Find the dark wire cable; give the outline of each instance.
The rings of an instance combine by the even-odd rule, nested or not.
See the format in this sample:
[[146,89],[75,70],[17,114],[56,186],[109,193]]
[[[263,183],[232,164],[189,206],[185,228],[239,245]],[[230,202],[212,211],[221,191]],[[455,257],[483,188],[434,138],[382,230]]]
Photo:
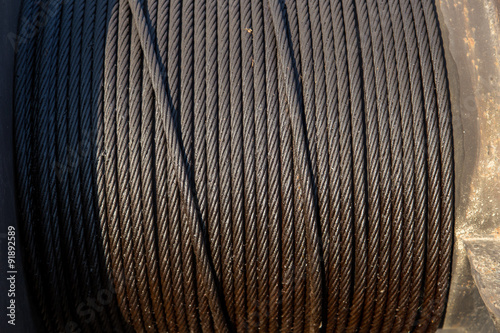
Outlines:
[[453,234],[453,149],[450,104],[443,48],[435,5],[431,0],[311,0],[172,1],[167,0],[24,0],[17,53],[15,130],[18,196],[25,266],[42,331],[55,332],[306,332],[434,332],[439,326],[445,308],[450,276]]

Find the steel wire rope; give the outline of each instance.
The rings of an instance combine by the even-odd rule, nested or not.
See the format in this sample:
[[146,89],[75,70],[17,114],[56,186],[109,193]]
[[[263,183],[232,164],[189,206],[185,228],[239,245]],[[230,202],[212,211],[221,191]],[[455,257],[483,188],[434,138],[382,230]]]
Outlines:
[[453,148],[450,105],[444,53],[435,5],[431,0],[332,0],[328,1],[240,0],[84,0],[24,0],[17,52],[15,87],[15,133],[18,199],[25,268],[42,331],[129,332],[312,332],[434,332],[439,326],[445,308],[450,276],[453,235]]

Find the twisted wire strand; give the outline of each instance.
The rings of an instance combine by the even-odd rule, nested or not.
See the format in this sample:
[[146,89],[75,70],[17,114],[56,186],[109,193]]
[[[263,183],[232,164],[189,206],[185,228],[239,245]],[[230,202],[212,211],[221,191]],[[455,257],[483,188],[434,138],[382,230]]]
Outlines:
[[122,254],[122,250],[120,242],[120,232],[117,219],[118,212],[117,205],[118,198],[116,189],[117,185],[116,166],[116,124],[115,120],[116,108],[116,66],[109,64],[115,64],[117,57],[116,53],[117,47],[118,11],[118,2],[113,2],[109,6],[110,16],[106,44],[105,58],[113,62],[105,63],[104,90],[105,98],[104,107],[112,112],[103,112],[105,164],[105,186],[108,230],[110,242],[112,263],[113,280],[115,284],[116,295],[120,309],[125,307],[126,311],[122,312],[125,320],[131,322],[131,314],[128,308],[128,300],[126,294],[126,284],[123,265]]
[[[194,41],[194,3],[191,1],[183,3],[181,20],[182,24],[181,30],[183,35],[181,42],[182,48],[181,55],[181,125],[182,139],[184,143],[184,148],[189,170],[188,169],[190,180],[193,176],[192,170],[194,163],[194,134],[193,129],[194,95],[193,93],[194,77],[193,73],[194,69],[193,45]],[[183,274],[185,294],[186,307],[192,310],[188,312],[188,320],[189,330],[197,332],[200,330],[198,319],[196,289],[196,282],[194,260],[194,255],[191,242],[185,223],[181,223],[181,230],[183,265]],[[187,217],[186,210],[181,209],[181,216],[184,221]]]
[[384,41],[391,23],[383,20],[387,17],[381,17],[377,14],[380,12],[380,4],[369,2],[368,10],[370,22],[370,28],[373,37],[372,42],[375,71],[375,80],[377,87],[377,112],[379,153],[379,172],[380,208],[380,217],[378,267],[378,274],[381,278],[377,282],[377,297],[375,303],[374,318],[371,324],[371,329],[377,329],[381,324],[383,312],[385,308],[387,292],[387,284],[389,257],[389,243],[390,231],[389,227],[390,219],[390,199],[389,195],[390,179],[390,146],[388,126],[388,101],[387,86],[384,53]]
[[351,95],[351,121],[353,164],[353,187],[354,219],[353,223],[354,227],[354,244],[355,248],[354,257],[354,269],[355,267],[353,290],[353,296],[347,330],[353,330],[359,323],[365,295],[366,281],[366,255],[366,224],[365,179],[366,159],[365,161],[366,148],[363,144],[365,137],[365,129],[363,109],[364,105],[362,90],[364,82],[362,80],[361,61],[359,57],[360,49],[360,35],[359,28],[355,23],[366,19],[362,16],[366,8],[359,9],[357,5],[346,0],[344,9],[347,13],[346,26],[347,53]]
[[331,332],[335,326],[337,318],[339,291],[340,253],[340,185],[339,179],[340,169],[340,147],[338,98],[336,58],[331,8],[330,2],[320,1],[321,28],[323,41],[324,62],[325,70],[327,111],[326,116],[327,145],[328,171],[325,175],[327,183],[323,189],[319,181],[319,190],[320,206],[323,190],[325,192],[328,209],[324,214],[326,229],[322,231],[325,272],[325,287],[327,291],[326,310],[326,331]]
[[[88,277],[88,270],[82,269],[82,265],[78,265],[78,262],[83,259],[84,263],[86,259],[80,257],[82,249],[75,249],[73,245],[74,239],[72,227],[69,222],[72,214],[70,202],[67,172],[61,172],[68,163],[67,118],[65,112],[58,112],[56,117],[57,127],[57,139],[56,143],[57,149],[56,155],[60,168],[56,169],[59,180],[57,189],[60,203],[59,206],[60,218],[63,223],[61,229],[64,236],[62,239],[62,246],[68,249],[65,254],[67,272],[74,281],[78,281],[77,274],[84,274],[83,277]],[[57,108],[60,110],[66,110],[68,104],[67,97],[69,86],[69,57],[71,38],[71,31],[70,27],[72,23],[73,11],[73,6],[69,4],[67,5],[62,4],[62,18],[61,29],[59,33],[59,51],[58,55],[61,59],[57,65]],[[71,284],[69,291],[79,299],[83,300],[88,292],[87,282],[79,281],[80,282]],[[104,247],[107,245],[103,243]]]
[[[367,166],[368,172],[366,176],[368,181],[368,214],[370,221],[367,239],[367,267],[366,296],[363,308],[363,312],[368,314],[365,318],[370,318],[373,310],[376,288],[377,267],[378,255],[378,240],[379,216],[378,179],[379,173],[378,162],[378,139],[377,116],[376,89],[364,89],[365,111],[367,150]],[[361,1],[357,1],[356,6],[358,14],[361,55],[363,66],[364,84],[368,86],[374,86],[375,82],[374,63],[372,49],[372,44],[368,12],[368,3]],[[361,321],[361,331],[367,331],[370,324],[368,321]]]
[[220,204],[220,213],[222,288],[224,292],[228,314],[234,330],[236,319],[235,290],[235,276],[233,268],[234,256],[233,230],[231,190],[232,185],[231,172],[232,168],[231,161],[231,101],[230,48],[230,31],[229,2],[223,1],[217,3],[217,48],[219,62],[218,63],[218,103],[219,115],[218,120],[219,160]]
[[[187,324],[187,315],[185,307],[185,299],[182,270],[176,268],[182,266],[182,253],[181,255],[182,233],[181,229],[182,220],[180,208],[179,190],[174,175],[174,166],[171,160],[167,160],[168,185],[168,215],[170,236],[168,242],[171,257],[173,288],[173,297],[178,331],[187,332],[189,328]],[[160,22],[159,28],[162,32],[161,34],[162,38],[159,47],[167,75],[173,106],[173,110],[172,114],[174,122],[179,126],[180,122],[180,117],[179,113],[180,107],[180,58],[179,51],[181,46],[180,41],[180,37],[182,32],[180,23],[181,17],[182,4],[165,2],[163,8],[165,13],[159,14],[166,17],[166,22]],[[193,289],[192,285],[193,281],[191,276],[191,281],[189,287],[189,294],[193,295]],[[189,304],[193,302],[191,295]],[[160,25],[165,23],[165,27]],[[189,276],[193,273],[189,271]],[[166,154],[168,157],[168,149]]]
[[411,1],[413,16],[417,32],[417,41],[419,45],[419,52],[420,58],[425,110],[424,114],[427,137],[427,171],[428,197],[427,228],[428,235],[426,247],[426,251],[428,258],[426,262],[423,297],[423,303],[418,324],[417,331],[422,332],[426,331],[434,309],[433,297],[437,286],[437,274],[438,269],[437,260],[439,253],[440,202],[439,197],[440,184],[439,145],[438,143],[439,137],[437,114],[431,111],[437,109],[435,89],[431,61],[429,42],[426,30],[427,30],[423,9],[423,4]]
[[251,2],[252,20],[253,51],[254,87],[254,106],[256,173],[257,215],[257,253],[258,307],[259,329],[265,331],[269,331],[269,228],[268,173],[267,120],[267,99],[265,57],[265,40],[263,4],[262,1],[256,0]]
[[403,173],[401,169],[402,165],[402,149],[401,118],[400,114],[401,106],[400,101],[402,97],[399,93],[399,87],[397,66],[391,65],[397,63],[398,55],[396,49],[401,47],[401,43],[397,44],[394,36],[398,33],[396,24],[397,18],[394,14],[394,9],[389,2],[388,6],[384,6],[385,15],[390,21],[390,25],[383,31],[387,32],[384,41],[387,45],[384,53],[386,68],[389,120],[390,159],[391,175],[390,185],[391,197],[390,265],[391,269],[389,273],[389,283],[387,291],[387,300],[383,323],[383,331],[389,331],[392,327],[397,306],[400,283],[402,259],[402,232],[403,204],[402,181]]
[[239,1],[230,2],[229,15],[230,26],[229,31],[230,55],[230,98],[231,108],[234,112],[231,113],[231,128],[230,132],[231,138],[231,177],[232,209],[232,222],[234,254],[233,268],[235,277],[235,299],[236,321],[235,326],[237,331],[245,331],[247,317],[245,275],[246,275],[245,249],[244,212],[243,175],[243,131],[242,108],[242,90],[237,88],[242,86],[241,24],[241,10]]
[[34,115],[35,124],[34,129],[38,135],[43,132],[51,133],[38,143],[40,148],[35,151],[35,161],[34,166],[37,171],[46,175],[37,179],[38,192],[35,198],[35,204],[39,206],[42,212],[40,218],[41,226],[41,236],[46,244],[44,255],[46,259],[45,269],[56,268],[50,271],[48,281],[53,281],[61,285],[61,289],[52,287],[49,295],[56,304],[53,305],[52,319],[59,330],[68,318],[68,310],[62,307],[66,304],[57,302],[65,285],[64,277],[61,273],[62,269],[58,266],[61,262],[60,244],[59,237],[57,199],[55,191],[55,172],[49,166],[55,160],[54,132],[54,122],[55,114],[53,99],[49,98],[50,94],[54,92],[54,62],[52,58],[39,57],[39,52],[44,52],[48,49],[57,49],[53,35],[57,33],[57,21],[49,24],[43,32],[37,35],[40,47],[35,50],[38,55],[34,64],[40,69],[34,73],[35,87],[34,94],[41,102],[37,105],[33,105],[36,111]]
[[[378,332],[381,328],[385,312],[388,295],[390,260],[391,214],[391,154],[390,156],[391,148],[388,107],[389,99],[387,84],[385,49],[390,46],[392,32],[387,3],[377,1],[377,9],[379,14],[381,26],[381,35],[374,35],[379,38],[373,42],[374,52],[374,59],[378,69],[375,73],[376,77],[378,111],[377,115],[378,121],[380,168],[380,189],[381,197],[380,201],[381,221],[380,230],[378,272],[380,278],[377,284],[377,297],[371,329]],[[370,15],[376,15],[370,5]],[[369,23],[372,24],[372,16]]]
[[403,172],[403,222],[402,231],[403,235],[410,235],[403,237],[401,264],[400,288],[398,304],[396,310],[404,315],[400,317],[396,317],[392,329],[393,333],[401,331],[403,323],[401,319],[405,317],[406,306],[408,302],[412,263],[413,229],[414,214],[413,197],[414,170],[413,161],[413,139],[411,114],[403,111],[411,109],[411,97],[409,83],[410,83],[402,17],[399,5],[395,2],[390,2],[389,5],[393,25],[394,37],[396,48],[396,58],[398,77],[398,82],[400,101],[400,118],[402,129],[402,143],[403,157],[402,161],[406,167],[406,172]]
[[253,69],[255,62],[253,52],[253,22],[251,1],[240,1],[241,15],[241,24],[240,29],[241,39],[241,55],[242,79],[241,83],[242,95],[243,139],[243,166],[244,184],[243,189],[245,218],[244,219],[245,247],[245,256],[246,272],[245,270],[247,313],[247,330],[250,332],[256,332],[259,326],[258,297],[258,277],[257,238],[256,165],[255,130],[254,77],[255,77]]
[[440,247],[438,277],[438,282],[436,294],[436,306],[430,322],[429,332],[438,328],[445,308],[446,299],[450,283],[448,277],[451,271],[451,264],[448,259],[451,255],[453,238],[452,229],[452,223],[454,215],[454,194],[452,190],[453,178],[454,174],[453,167],[453,151],[452,147],[453,143],[451,127],[451,110],[449,97],[447,76],[444,56],[444,52],[440,46],[442,42],[435,5],[429,1],[424,1],[423,6],[427,26],[430,42],[438,106],[438,115],[441,161],[441,214],[440,237],[439,245]]
[[267,149],[269,192],[268,196],[269,204],[269,267],[269,332],[278,332],[280,327],[280,306],[282,303],[282,284],[281,280],[282,274],[280,269],[282,260],[282,254],[280,244],[282,238],[281,209],[281,195],[280,191],[281,187],[280,177],[281,169],[280,157],[279,124],[279,114],[280,110],[278,84],[278,72],[276,68],[277,57],[276,40],[273,32],[272,19],[269,9],[268,2],[264,1],[263,5],[264,17],[264,25],[266,45],[265,49],[267,113]]
[[[323,44],[323,36],[320,13],[320,6],[318,1],[311,1],[309,4],[309,11],[311,19],[312,28],[311,32],[313,40],[313,52],[315,79],[315,119],[317,147],[317,166],[315,170],[316,193],[316,197],[318,208],[322,255],[324,268],[322,279],[326,282],[322,286],[323,299],[316,300],[318,306],[311,311],[322,311],[322,316],[325,316],[327,297],[326,278],[326,267],[328,266],[329,242],[329,211],[328,207],[329,191],[328,185],[329,175],[328,159],[329,155],[328,150],[328,135],[327,128],[328,124],[327,115],[327,108],[326,79],[324,71],[321,69],[325,68]],[[326,170],[320,173],[319,170]],[[320,301],[322,307],[319,306]]]
[[352,291],[351,285],[352,279],[351,272],[353,264],[352,233],[353,228],[351,223],[352,215],[352,163],[350,105],[349,79],[347,66],[346,37],[343,10],[343,3],[339,1],[331,1],[332,16],[334,25],[333,29],[334,33],[335,53],[337,76],[338,104],[340,143],[340,208],[341,220],[340,229],[341,249],[340,278],[340,293],[338,303],[339,303],[336,321],[335,332],[343,332],[346,328],[349,312],[351,295]]
[[[305,239],[305,223],[304,210],[301,206],[301,199],[300,186],[297,181],[300,173],[296,160],[296,155],[293,149],[293,126],[290,120],[286,119],[285,121],[290,122],[286,126],[290,133],[291,137],[289,154],[291,154],[291,158],[290,162],[295,176],[290,177],[293,181],[293,203],[296,222],[292,224],[293,226],[293,238],[294,256],[293,291],[294,295],[292,304],[293,308],[293,331],[302,331],[305,317],[304,311],[306,304],[306,259],[307,253]],[[293,71],[298,76],[297,80],[301,81],[301,72],[300,35],[299,29],[297,5],[295,1],[288,4],[285,2],[283,10],[286,11],[286,19],[288,23],[289,39],[287,43],[291,49],[294,55],[293,66],[287,67],[288,71]],[[287,88],[285,82],[286,78],[285,73],[282,68],[281,80],[281,84],[284,102],[287,106],[287,111],[290,112],[291,105],[287,98]],[[274,3],[270,1],[270,9]],[[278,46],[278,53],[281,48]]]
[[[294,314],[294,291],[295,287],[294,278],[296,269],[294,263],[296,254],[294,250],[294,226],[296,219],[294,215],[294,177],[291,152],[292,148],[292,139],[290,119],[284,115],[288,110],[288,106],[285,95],[284,86],[278,82],[279,86],[279,97],[280,113],[279,122],[281,154],[280,158],[283,171],[281,175],[281,194],[283,199],[282,242],[282,250],[283,256],[282,269],[283,273],[282,308],[281,331],[292,331],[293,327]],[[278,68],[278,77],[282,80],[283,74],[281,68]]]
[[328,1],[282,0],[122,0],[48,1],[24,0],[19,44],[17,49],[15,95],[16,176],[24,259],[41,331],[126,332],[434,332],[442,321],[449,285],[453,239],[453,142],[446,66],[435,4],[430,0],[332,0]]
[[[410,2],[399,3],[402,10],[405,36],[409,64],[412,107],[413,132],[415,148],[415,192],[414,196],[415,200],[414,249],[414,254],[412,274],[411,294],[416,295],[421,292],[423,280],[423,270],[424,260],[422,256],[425,250],[425,206],[427,203],[427,193],[425,190],[426,182],[425,157],[426,153],[425,142],[425,127],[424,123],[422,98],[423,94],[421,83],[419,56],[417,52],[411,52],[417,45],[415,27],[412,18],[412,10]],[[413,324],[417,315],[419,301],[417,297],[412,297],[408,306],[407,314],[403,329],[408,331]]]

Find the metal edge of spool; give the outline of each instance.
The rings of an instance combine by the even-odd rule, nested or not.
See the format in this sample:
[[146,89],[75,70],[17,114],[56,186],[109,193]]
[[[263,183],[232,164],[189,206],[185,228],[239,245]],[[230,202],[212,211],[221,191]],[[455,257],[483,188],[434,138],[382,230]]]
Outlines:
[[454,132],[456,192],[455,207],[455,242],[451,283],[445,317],[442,332],[492,333],[496,331],[486,304],[490,305],[489,295],[500,292],[499,286],[491,276],[484,276],[485,272],[498,272],[498,264],[494,267],[491,257],[482,252],[477,253],[469,244],[476,244],[478,249],[491,246],[493,240],[500,240],[500,136],[500,0],[459,1],[449,0],[438,0],[436,3],[444,42],[450,88]]

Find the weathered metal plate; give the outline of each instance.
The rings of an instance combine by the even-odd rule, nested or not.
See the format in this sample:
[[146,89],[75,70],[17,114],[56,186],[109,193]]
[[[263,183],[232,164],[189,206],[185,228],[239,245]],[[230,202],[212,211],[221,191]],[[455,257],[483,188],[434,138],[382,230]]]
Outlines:
[[491,317],[497,328],[500,332],[500,237],[493,237],[489,238],[469,239],[464,240],[468,257],[470,263],[472,275],[481,296],[491,315]]
[[452,102],[455,150],[456,202],[455,242],[452,279],[444,325],[443,329],[462,329],[470,333],[495,332],[496,330],[472,277],[463,239],[478,237],[486,237],[500,233],[500,47],[500,0],[437,0],[437,4],[445,47]]

